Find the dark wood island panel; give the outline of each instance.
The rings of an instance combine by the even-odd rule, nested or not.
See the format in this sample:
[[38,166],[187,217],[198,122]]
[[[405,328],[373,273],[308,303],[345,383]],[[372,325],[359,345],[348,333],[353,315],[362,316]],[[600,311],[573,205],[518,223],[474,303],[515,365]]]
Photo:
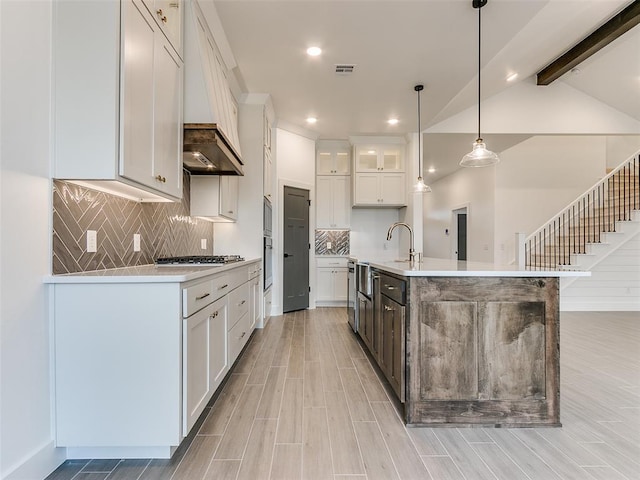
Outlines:
[[559,406],[559,282],[557,277],[409,277],[409,317],[406,323],[406,385],[405,420],[408,425],[462,425],[513,427],[540,426],[560,426]]

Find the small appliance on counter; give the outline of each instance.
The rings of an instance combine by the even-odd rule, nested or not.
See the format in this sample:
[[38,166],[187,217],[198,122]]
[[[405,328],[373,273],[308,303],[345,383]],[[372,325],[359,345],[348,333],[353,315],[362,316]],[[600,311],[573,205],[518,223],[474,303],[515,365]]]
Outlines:
[[239,255],[206,255],[202,256],[187,256],[165,257],[157,258],[155,262],[157,266],[215,266],[244,261],[244,258]]

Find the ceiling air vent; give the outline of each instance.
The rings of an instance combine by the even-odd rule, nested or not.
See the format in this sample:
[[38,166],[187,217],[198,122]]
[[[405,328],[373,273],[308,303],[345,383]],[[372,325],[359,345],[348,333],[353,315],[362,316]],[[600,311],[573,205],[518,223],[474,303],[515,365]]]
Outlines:
[[339,75],[349,75],[353,73],[355,66],[354,64],[336,64],[335,67],[335,73]]

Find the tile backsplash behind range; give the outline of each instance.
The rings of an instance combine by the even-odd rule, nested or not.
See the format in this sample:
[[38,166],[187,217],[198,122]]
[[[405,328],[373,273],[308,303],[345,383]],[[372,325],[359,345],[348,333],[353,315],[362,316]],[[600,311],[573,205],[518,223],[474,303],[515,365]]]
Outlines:
[[[88,189],[63,181],[53,181],[53,275],[148,264],[152,263],[159,256],[213,254],[213,223],[189,216],[190,176],[184,173],[183,200],[177,203],[139,203],[101,192]],[[97,230],[98,249],[96,253],[87,253],[86,248],[86,230]],[[141,252],[133,252],[133,236],[136,232],[141,235]],[[207,239],[207,250],[201,249],[201,239]]]
[[349,255],[350,251],[350,245],[349,240],[350,230],[315,230],[315,255]]

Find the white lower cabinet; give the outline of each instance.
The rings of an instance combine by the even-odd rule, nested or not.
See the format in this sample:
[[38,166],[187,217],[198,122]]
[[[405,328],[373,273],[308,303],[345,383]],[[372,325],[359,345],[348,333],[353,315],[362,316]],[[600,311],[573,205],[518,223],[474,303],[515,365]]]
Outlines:
[[206,406],[208,401],[221,383],[229,368],[226,340],[227,324],[227,299],[223,297],[185,320],[183,325],[184,381],[184,405],[183,426],[185,435],[189,432]]
[[[157,270],[142,280],[130,276],[96,277],[77,276],[51,277],[53,314],[55,386],[55,441],[57,447],[66,447],[67,458],[169,458],[193,426],[247,342],[254,328],[254,313],[251,304],[252,279],[259,278],[260,262],[251,262],[188,281],[174,281],[157,274]],[[174,275],[169,266],[165,275]]]
[[346,258],[317,258],[317,264],[316,287],[316,302],[319,306],[340,305],[346,305],[347,299],[347,287],[348,271]]

